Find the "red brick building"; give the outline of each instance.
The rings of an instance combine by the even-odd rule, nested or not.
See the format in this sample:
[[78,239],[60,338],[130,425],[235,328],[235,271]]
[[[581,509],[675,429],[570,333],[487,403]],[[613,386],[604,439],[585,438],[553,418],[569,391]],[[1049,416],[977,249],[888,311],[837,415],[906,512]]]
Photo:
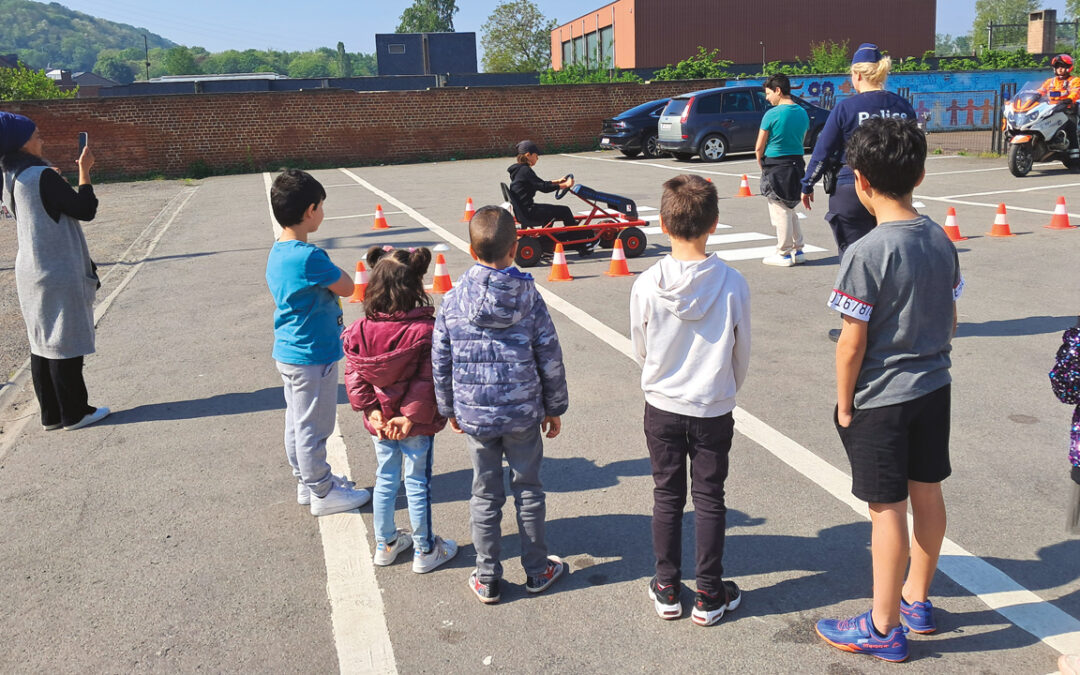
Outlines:
[[936,0],[827,0],[823,2],[783,0],[615,0],[556,28],[551,33],[552,61],[556,71],[568,63],[588,65],[613,65],[619,68],[660,68],[696,54],[699,46],[719,50],[720,57],[738,64],[807,59],[811,43],[847,41],[852,48],[863,42],[875,42],[894,57],[919,56],[935,47]]

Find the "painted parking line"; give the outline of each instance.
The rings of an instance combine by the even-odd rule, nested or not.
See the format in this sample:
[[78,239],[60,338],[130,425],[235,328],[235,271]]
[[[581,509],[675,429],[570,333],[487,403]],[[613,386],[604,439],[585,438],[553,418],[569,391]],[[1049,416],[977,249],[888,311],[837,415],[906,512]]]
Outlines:
[[[376,213],[366,213],[362,214],[358,214],[338,216],[331,216],[323,217],[325,221],[350,219],[372,217],[376,216]],[[402,211],[383,211],[384,215],[402,214]]]
[[[916,195],[918,199],[959,205],[984,207],[995,209],[999,208],[1000,202],[990,203],[969,201],[944,197],[933,197],[925,195]],[[1010,205],[1006,205],[1007,211],[1016,211],[1047,215],[1055,215],[1053,210],[1029,208]],[[1068,212],[1069,218],[1080,218],[1080,214]]]
[[[946,538],[943,543],[938,569],[1014,624],[1059,652],[1080,652],[1080,621],[1026,589],[991,564]],[[738,431],[776,456],[838,500],[848,505],[863,519],[869,519],[866,504],[850,494],[851,477],[740,407],[736,407],[733,413]],[[623,355],[633,359],[631,344],[628,338],[553,292],[538,282],[536,287],[548,305]],[[414,220],[467,254],[468,244],[396,198],[346,169],[340,169],[343,173],[411,216]]]
[[702,169],[695,166],[676,165],[676,166],[640,161],[636,161],[627,163],[623,160],[613,159],[598,157],[589,157],[567,153],[560,153],[565,157],[592,161],[609,162],[613,162],[625,165],[652,167],[682,173],[704,174],[740,178],[745,175],[753,179],[759,179],[759,175],[751,174],[733,173]]
[[[397,673],[392,644],[386,624],[381,592],[377,584],[373,564],[367,553],[368,531],[362,517],[355,511],[317,518],[327,577],[327,594],[330,602],[332,630],[340,673],[381,673],[392,674]],[[336,475],[347,475],[349,466],[346,444],[335,419],[335,430],[326,443],[327,459]],[[280,235],[281,229],[273,215],[271,207],[270,221],[274,228],[275,241]],[[269,173],[264,173],[264,183],[269,204],[271,178]]]
[[1055,189],[1080,187],[1080,182],[1073,182],[1073,183],[1050,185],[1041,185],[1024,188],[979,192],[949,195],[940,198],[942,199],[951,199],[1017,193],[1023,193]]

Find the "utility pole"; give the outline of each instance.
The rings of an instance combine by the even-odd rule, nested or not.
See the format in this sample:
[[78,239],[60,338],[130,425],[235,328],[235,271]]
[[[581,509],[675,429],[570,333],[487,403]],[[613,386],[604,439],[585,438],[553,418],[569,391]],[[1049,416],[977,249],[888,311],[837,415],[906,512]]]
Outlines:
[[762,51],[762,67],[764,72],[766,65],[766,50],[764,41],[759,41]]
[[150,63],[148,55],[148,43],[146,35],[144,33],[144,51],[145,63],[146,81],[149,82],[149,71]]

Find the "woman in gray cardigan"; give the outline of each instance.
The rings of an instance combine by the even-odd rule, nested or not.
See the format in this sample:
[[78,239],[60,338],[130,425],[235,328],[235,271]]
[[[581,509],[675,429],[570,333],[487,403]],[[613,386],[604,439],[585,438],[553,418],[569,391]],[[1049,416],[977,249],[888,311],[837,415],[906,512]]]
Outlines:
[[16,288],[30,343],[32,376],[44,430],[74,430],[99,421],[109,414],[109,408],[89,406],[83,374],[83,357],[95,351],[93,301],[99,282],[79,220],[89,221],[95,218],[98,202],[90,182],[90,171],[95,159],[88,146],[78,158],[79,186],[77,193],[42,157],[43,141],[34,123],[24,116],[0,112],[0,167],[3,177],[2,199],[16,219],[18,247],[15,265]]

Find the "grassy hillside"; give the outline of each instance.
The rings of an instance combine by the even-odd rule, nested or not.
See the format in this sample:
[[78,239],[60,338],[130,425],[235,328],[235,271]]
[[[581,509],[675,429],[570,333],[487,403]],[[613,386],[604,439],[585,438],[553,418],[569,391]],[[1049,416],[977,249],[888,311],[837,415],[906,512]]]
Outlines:
[[0,0],[0,54],[16,53],[29,68],[64,68],[80,71],[92,71],[101,49],[121,50],[136,49],[141,53],[143,48],[143,35],[147,37],[150,47],[170,48],[176,44],[160,36],[132,26],[109,21],[71,10],[54,2],[48,4],[29,0]]

